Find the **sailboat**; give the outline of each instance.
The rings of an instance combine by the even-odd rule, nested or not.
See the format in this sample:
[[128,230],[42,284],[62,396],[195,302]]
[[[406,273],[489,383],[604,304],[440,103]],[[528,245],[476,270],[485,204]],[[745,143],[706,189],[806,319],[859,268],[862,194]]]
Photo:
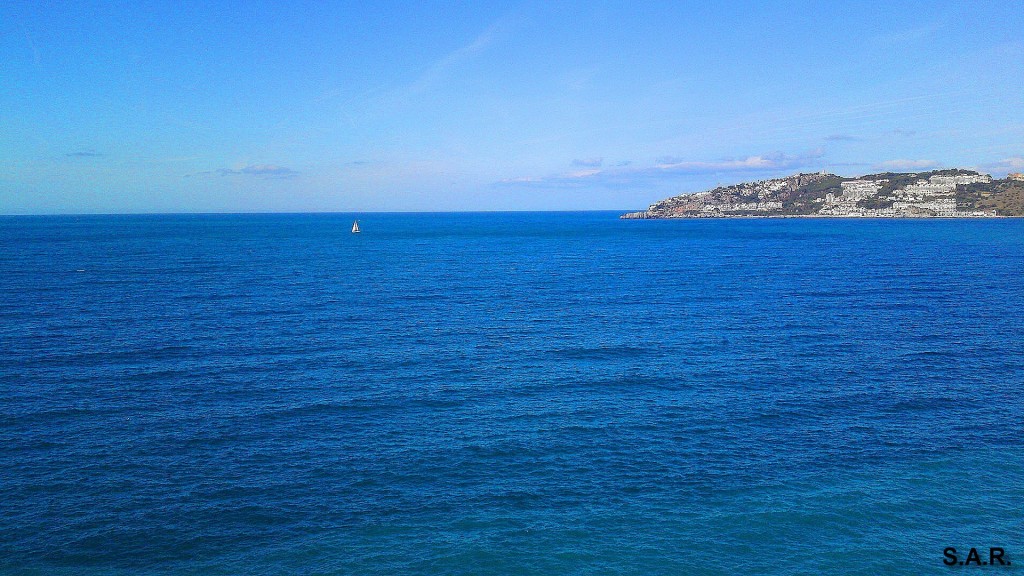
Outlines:
[[360,229],[358,224],[358,220],[354,220],[351,230],[352,234],[359,233],[360,233]]

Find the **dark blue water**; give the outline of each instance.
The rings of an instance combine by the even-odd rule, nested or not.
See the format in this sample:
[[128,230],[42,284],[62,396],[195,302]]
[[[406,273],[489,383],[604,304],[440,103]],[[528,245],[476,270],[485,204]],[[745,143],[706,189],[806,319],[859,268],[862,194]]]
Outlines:
[[1005,547],[1008,559],[1024,567],[1024,220],[801,220],[621,221],[612,213],[361,215],[362,235],[350,235],[351,215],[20,217],[0,220],[0,574],[944,574],[943,549]]

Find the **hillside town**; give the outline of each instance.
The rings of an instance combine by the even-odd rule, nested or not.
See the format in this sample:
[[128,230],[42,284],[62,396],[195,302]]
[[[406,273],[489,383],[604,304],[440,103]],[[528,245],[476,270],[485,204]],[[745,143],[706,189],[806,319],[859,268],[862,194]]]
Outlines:
[[624,219],[754,217],[783,217],[940,218],[985,218],[1017,215],[1019,199],[1024,188],[1024,176],[1010,173],[1005,180],[995,180],[989,175],[967,170],[953,169],[918,173],[888,173],[849,178],[823,172],[804,174],[721,187],[698,193],[680,195],[654,203],[646,211],[623,214]]

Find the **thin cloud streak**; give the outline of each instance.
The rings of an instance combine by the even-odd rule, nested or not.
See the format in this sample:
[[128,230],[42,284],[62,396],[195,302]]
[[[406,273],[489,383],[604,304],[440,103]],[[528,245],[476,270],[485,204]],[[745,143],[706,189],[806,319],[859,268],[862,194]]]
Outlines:
[[939,165],[938,161],[922,159],[915,160],[911,159],[896,159],[879,163],[876,168],[888,170],[917,170],[934,168]]
[[670,181],[679,177],[734,173],[766,173],[798,169],[819,165],[825,153],[820,148],[800,155],[777,153],[714,161],[699,161],[685,160],[675,157],[661,157],[654,165],[643,167],[619,167],[606,169],[594,168],[543,177],[516,177],[502,180],[497,184],[504,185],[571,187],[588,185],[611,186],[637,185],[641,183],[662,180]]
[[507,16],[499,19],[486,28],[470,42],[452,51],[428,65],[418,77],[409,84],[387,92],[370,105],[378,109],[378,113],[382,110],[390,110],[403,105],[417,97],[438,87],[461,66],[482,54],[505,33],[511,25],[512,20]]
[[19,22],[19,26],[23,33],[25,39],[33,55],[33,62],[37,67],[41,62],[40,53],[32,36],[22,22]]
[[739,159],[732,159],[713,162],[691,161],[682,161],[657,165],[647,170],[653,170],[663,172],[691,174],[705,174],[725,172],[739,172],[793,169],[806,166],[813,160],[819,160],[823,155],[822,150],[816,150],[803,155],[791,156],[780,153],[768,155],[751,156]]
[[946,22],[942,21],[925,22],[917,26],[907,28],[893,32],[878,35],[871,39],[877,45],[890,48],[901,47],[912,44],[925,42],[943,32],[946,27]]
[[487,28],[471,42],[453,51],[430,65],[405,91],[409,95],[414,95],[423,92],[438,83],[454,69],[461,64],[470,60],[484,51],[492,44],[501,27],[502,22],[500,20]]
[[[389,86],[383,84],[369,88],[342,100],[337,108],[338,120],[347,125],[354,126],[375,121],[405,107],[440,86],[457,71],[460,66],[471,61],[485,52],[488,48],[502,37],[515,21],[512,17],[506,16],[495,21],[481,32],[470,42],[450,52],[428,64],[412,81]],[[312,102],[319,106],[340,97],[346,90],[334,89],[323,93]]]
[[184,177],[217,175],[220,176],[234,176],[239,175],[256,177],[264,179],[288,179],[297,177],[301,174],[297,171],[287,167],[270,164],[258,164],[245,166],[241,168],[221,168],[214,170],[204,171],[185,175]]

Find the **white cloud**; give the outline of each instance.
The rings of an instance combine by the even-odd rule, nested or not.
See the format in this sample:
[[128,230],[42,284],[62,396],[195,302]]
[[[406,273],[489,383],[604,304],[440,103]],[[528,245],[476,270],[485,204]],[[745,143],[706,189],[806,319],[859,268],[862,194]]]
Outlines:
[[1003,159],[997,162],[982,165],[982,169],[994,175],[999,176],[1012,172],[1024,172],[1024,157],[1020,156],[1016,156]]
[[897,159],[883,162],[875,166],[880,169],[893,170],[916,170],[934,168],[938,166],[938,161],[921,159],[916,160],[908,159]]
[[1002,160],[1000,163],[1010,168],[1015,169],[1024,169],[1024,157],[1013,157]]
[[586,178],[594,176],[602,173],[603,171],[599,169],[587,169],[585,170],[580,170],[572,172],[566,175],[567,177],[572,178]]
[[[501,184],[522,184],[562,186],[577,186],[586,184],[612,186],[629,186],[660,180],[669,180],[683,176],[703,175],[729,173],[767,173],[790,170],[795,170],[816,164],[824,155],[821,148],[798,155],[792,155],[777,153],[714,161],[692,161],[670,156],[660,157],[655,164],[644,167],[633,167],[627,163],[609,168],[597,167],[542,177],[521,177],[502,180]],[[573,164],[581,165],[578,161]]]
[[227,176],[232,175],[244,175],[258,177],[266,179],[274,178],[279,179],[293,178],[299,176],[299,172],[287,167],[270,164],[257,164],[255,165],[249,165],[238,168],[222,168],[215,170],[205,171],[192,174],[186,174],[186,177],[196,176],[213,175]]
[[899,129],[893,129],[891,135],[897,137],[912,137],[916,135],[917,131],[913,130]]
[[[657,164],[652,168],[656,170],[697,174],[701,173],[718,172],[750,171],[793,168],[805,164],[806,157],[793,157],[782,154],[767,156],[751,156],[744,158],[710,162],[698,161],[679,161]],[[820,157],[819,153],[814,157]]]

